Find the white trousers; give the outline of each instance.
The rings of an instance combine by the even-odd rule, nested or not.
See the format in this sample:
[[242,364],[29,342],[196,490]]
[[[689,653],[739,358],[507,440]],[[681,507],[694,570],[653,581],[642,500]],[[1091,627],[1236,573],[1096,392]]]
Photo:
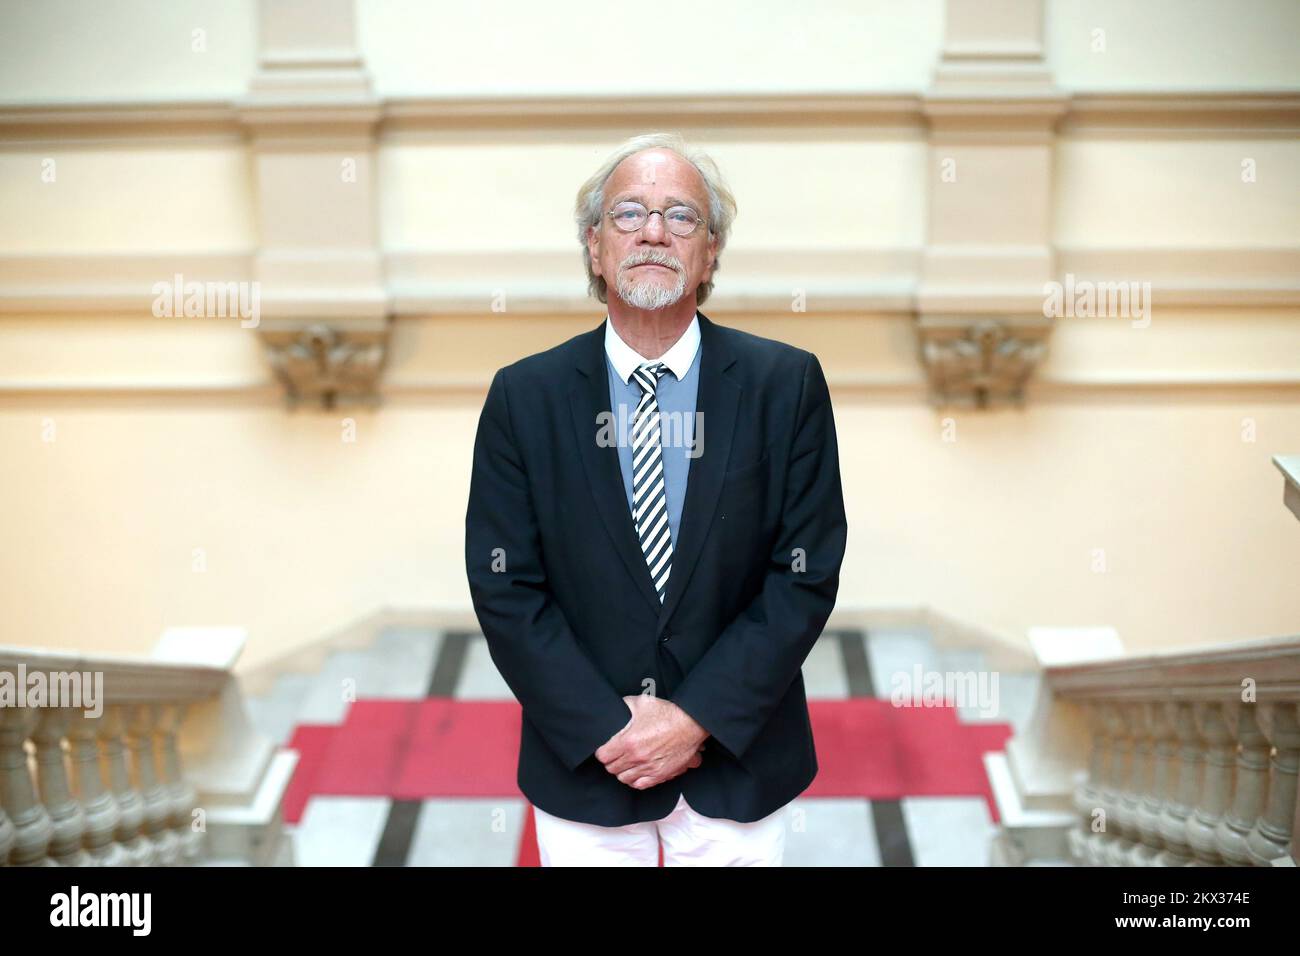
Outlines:
[[541,866],[657,866],[661,840],[665,866],[782,866],[788,805],[753,823],[706,817],[693,810],[682,795],[673,811],[662,819],[611,828],[557,818],[534,806]]

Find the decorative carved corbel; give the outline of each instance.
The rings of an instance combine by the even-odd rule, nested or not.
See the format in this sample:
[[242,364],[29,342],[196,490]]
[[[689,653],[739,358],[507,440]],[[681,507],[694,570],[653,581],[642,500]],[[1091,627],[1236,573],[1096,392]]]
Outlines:
[[929,380],[931,403],[937,405],[963,405],[983,409],[997,404],[1022,403],[1024,385],[1046,351],[1046,339],[1051,327],[1050,320],[1034,316],[999,319],[970,316],[935,317],[922,315],[917,322],[920,355]]
[[272,368],[285,388],[290,407],[303,403],[314,403],[327,410],[346,404],[363,404],[374,405],[378,403],[378,382],[387,352],[387,327],[354,329],[321,321],[292,327],[263,328],[261,332]]

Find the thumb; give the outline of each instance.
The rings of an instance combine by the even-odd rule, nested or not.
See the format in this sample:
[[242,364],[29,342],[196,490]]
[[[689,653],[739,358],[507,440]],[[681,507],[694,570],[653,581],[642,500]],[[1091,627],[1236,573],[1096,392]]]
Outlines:
[[629,719],[627,722],[619,732],[620,734],[631,726],[636,717],[636,713],[630,704],[629,705],[625,698],[625,705],[628,706],[629,714]]

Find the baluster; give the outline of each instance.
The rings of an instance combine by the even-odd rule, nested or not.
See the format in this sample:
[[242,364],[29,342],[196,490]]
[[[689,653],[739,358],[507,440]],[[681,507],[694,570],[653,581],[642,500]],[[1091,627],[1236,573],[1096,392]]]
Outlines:
[[1187,829],[1188,817],[1197,799],[1197,791],[1202,773],[1202,754],[1199,735],[1190,702],[1171,702],[1165,704],[1166,718],[1178,745],[1176,780],[1170,775],[1166,801],[1159,823],[1164,848],[1157,857],[1156,866],[1183,867],[1192,861],[1191,849],[1187,841]]
[[128,746],[132,755],[144,807],[144,833],[156,848],[155,864],[163,866],[177,866],[180,858],[180,842],[170,827],[171,802],[157,776],[155,729],[158,717],[158,704],[146,703],[137,705],[132,709],[128,725]]
[[1297,773],[1300,766],[1300,728],[1297,723],[1297,705],[1291,702],[1260,704],[1260,725],[1276,750],[1272,760],[1265,809],[1246,840],[1251,863],[1262,866],[1271,865],[1271,861],[1289,854],[1297,796]]
[[1111,817],[1112,831],[1115,838],[1106,848],[1105,859],[1108,866],[1133,866],[1133,854],[1139,845],[1140,834],[1137,828],[1137,810],[1138,796],[1135,790],[1142,771],[1142,763],[1136,747],[1140,730],[1132,704],[1118,703],[1113,706],[1116,760],[1114,764],[1115,794]]
[[16,841],[15,829],[2,805],[0,805],[0,867],[9,865],[9,855]]
[[106,708],[100,728],[102,759],[107,768],[110,787],[120,815],[115,839],[124,848],[131,866],[149,866],[155,863],[155,846],[144,834],[144,806],[140,793],[132,783],[127,760],[127,749],[124,737],[126,718],[123,705],[114,705]]
[[45,807],[37,798],[25,743],[29,734],[39,720],[39,711],[26,708],[0,708],[0,801],[12,822],[14,839],[9,858],[11,866],[57,866],[47,853],[53,834],[53,824]]
[[114,867],[131,865],[131,860],[125,849],[115,838],[121,822],[121,812],[110,790],[105,784],[100,758],[99,739],[103,717],[90,717],[83,711],[71,711],[68,716],[68,733],[70,764],[73,784],[84,808],[86,817],[86,830],[83,844],[98,866]]
[[1253,865],[1246,841],[1262,810],[1267,787],[1270,746],[1257,721],[1256,704],[1241,702],[1230,712],[1235,718],[1239,749],[1237,755],[1234,797],[1229,810],[1216,828],[1215,837],[1218,850],[1223,859],[1233,865]]
[[[1100,867],[1113,865],[1110,856],[1110,848],[1124,839],[1116,830],[1114,822],[1119,790],[1118,783],[1122,757],[1118,749],[1118,737],[1124,724],[1113,703],[1099,703],[1095,705],[1098,733],[1098,748],[1100,752],[1097,760],[1098,772],[1097,781],[1093,788],[1094,800],[1088,809],[1087,830],[1088,838],[1084,847],[1087,864]],[[1095,810],[1101,810],[1102,831],[1098,832],[1092,830]]]
[[82,842],[86,829],[86,818],[83,808],[71,791],[63,742],[66,724],[66,708],[47,707],[42,709],[32,739],[36,747],[37,784],[39,793],[53,824],[53,833],[48,852],[55,861],[64,866],[92,866],[95,862],[83,849]]
[[178,744],[178,733],[188,705],[179,703],[164,707],[158,726],[161,750],[162,782],[170,803],[170,824],[180,844],[180,863],[192,866],[202,859],[206,831],[194,828],[194,813],[198,800],[197,791],[183,775]]
[[1098,805],[1102,811],[1103,831],[1094,835],[1087,848],[1093,866],[1108,866],[1117,865],[1112,858],[1111,848],[1123,843],[1124,838],[1117,828],[1115,820],[1119,799],[1119,783],[1122,778],[1124,756],[1120,748],[1120,742],[1124,729],[1123,719],[1113,703],[1102,703],[1098,710],[1105,732],[1105,753],[1103,757],[1101,784],[1098,788]]
[[1236,743],[1232,730],[1225,719],[1223,705],[1217,702],[1197,702],[1193,708],[1197,727],[1203,742],[1203,773],[1194,810],[1188,820],[1187,838],[1194,858],[1190,866],[1224,866],[1215,838],[1215,830],[1222,820],[1231,796],[1235,763]]
[[1080,824],[1066,836],[1071,854],[1079,865],[1097,865],[1092,853],[1093,844],[1101,842],[1100,835],[1092,832],[1095,811],[1101,807],[1103,799],[1101,791],[1105,763],[1109,758],[1109,739],[1105,731],[1104,719],[1099,704],[1084,701],[1080,706],[1091,732],[1091,745],[1087,775],[1074,789],[1074,807],[1080,818]]
[[1172,730],[1164,714],[1164,706],[1152,700],[1139,705],[1137,710],[1143,731],[1144,773],[1140,781],[1141,787],[1137,818],[1141,842],[1134,852],[1135,865],[1157,866],[1160,851],[1164,848],[1159,825],[1166,799],[1169,764],[1173,755]]

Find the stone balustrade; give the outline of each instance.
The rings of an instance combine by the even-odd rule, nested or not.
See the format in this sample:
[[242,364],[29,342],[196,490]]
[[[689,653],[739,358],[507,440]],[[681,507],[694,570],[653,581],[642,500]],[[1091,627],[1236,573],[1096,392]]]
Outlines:
[[1088,865],[1183,866],[1264,866],[1296,860],[1297,771],[1300,766],[1300,637],[1236,643],[1222,648],[1091,663],[1046,671],[1051,693],[1081,710],[1091,737],[1085,772],[1075,789],[1073,805],[1080,820],[1067,836],[1072,859]]
[[1130,657],[1119,654],[1067,663],[1060,649],[1088,647],[1078,632],[1045,629],[1036,636],[1044,677],[1034,719],[1023,736],[1009,740],[1005,755],[986,761],[1005,820],[995,853],[1005,863],[1026,863],[1060,856],[1083,866],[1293,866],[1297,859],[1297,780],[1300,763],[1300,637],[1282,637]]
[[282,825],[281,803],[298,757],[294,751],[280,750],[250,727],[238,681],[231,670],[246,637],[238,628],[177,628],[166,632],[149,657],[80,654],[0,645],[0,865],[73,866],[169,866],[223,863],[292,865],[292,849]]

